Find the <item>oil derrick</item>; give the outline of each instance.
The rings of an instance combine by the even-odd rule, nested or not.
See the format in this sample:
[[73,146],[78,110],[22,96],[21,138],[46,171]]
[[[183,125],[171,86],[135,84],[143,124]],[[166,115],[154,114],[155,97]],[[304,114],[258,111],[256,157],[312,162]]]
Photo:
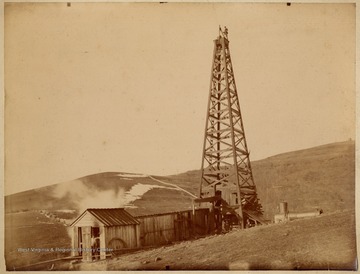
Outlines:
[[262,213],[262,209],[257,197],[257,192],[252,173],[248,147],[246,142],[244,128],[231,60],[229,48],[228,32],[226,26],[223,32],[219,26],[219,36],[214,41],[213,64],[212,62],[210,89],[208,105],[204,140],[199,198],[195,200],[200,203],[211,202],[213,206],[218,207],[221,212],[220,217],[224,220],[225,216],[231,215],[236,216],[238,224],[243,228],[251,219],[252,225],[257,223],[256,216],[261,217]]

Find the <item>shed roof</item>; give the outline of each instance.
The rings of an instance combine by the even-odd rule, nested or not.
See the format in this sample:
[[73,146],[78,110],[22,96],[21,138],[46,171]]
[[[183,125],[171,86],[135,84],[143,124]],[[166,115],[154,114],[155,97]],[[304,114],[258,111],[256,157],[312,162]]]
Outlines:
[[136,225],[141,223],[123,208],[90,208],[86,210],[79,216],[79,217],[75,219],[71,226],[75,225],[87,212],[89,213],[105,226],[117,226]]

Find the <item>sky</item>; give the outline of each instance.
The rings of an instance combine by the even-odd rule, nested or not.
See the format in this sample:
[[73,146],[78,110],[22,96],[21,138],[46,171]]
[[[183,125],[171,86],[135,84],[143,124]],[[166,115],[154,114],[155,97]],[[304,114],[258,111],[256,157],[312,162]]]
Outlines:
[[69,8],[66,3],[5,3],[5,61],[5,195],[66,181],[101,172],[132,172],[159,175],[175,174],[201,167],[202,152],[213,49],[213,40],[217,38],[219,25],[228,27],[229,32],[230,50],[247,142],[252,161],[282,153],[355,138],[355,4],[298,4],[220,3],[198,4],[120,3],[72,3]]

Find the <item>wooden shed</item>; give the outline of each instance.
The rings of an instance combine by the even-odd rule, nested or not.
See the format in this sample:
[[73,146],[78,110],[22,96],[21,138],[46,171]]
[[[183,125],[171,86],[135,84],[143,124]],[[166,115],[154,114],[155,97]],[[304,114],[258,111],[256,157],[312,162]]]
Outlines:
[[123,248],[135,248],[140,246],[140,222],[130,214],[122,208],[111,208],[99,209],[92,208],[84,211],[70,226],[72,233],[72,256],[82,256],[83,261],[91,261],[97,259],[106,259],[106,254]]
[[209,210],[205,207],[200,209],[183,211],[141,216],[136,216],[140,223],[140,236],[141,246],[147,246],[168,244],[172,242],[187,240],[195,236],[207,235],[208,231],[208,226]]

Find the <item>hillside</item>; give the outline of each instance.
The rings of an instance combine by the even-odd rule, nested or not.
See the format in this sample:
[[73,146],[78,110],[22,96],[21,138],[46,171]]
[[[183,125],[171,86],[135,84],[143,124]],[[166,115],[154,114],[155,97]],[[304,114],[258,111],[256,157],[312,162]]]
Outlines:
[[[252,162],[253,174],[258,193],[258,196],[263,207],[265,217],[271,219],[277,211],[278,204],[283,201],[289,202],[289,210],[293,212],[313,211],[317,208],[321,208],[325,212],[334,212],[340,210],[351,209],[355,209],[355,143],[352,141],[347,141],[325,145],[308,149],[285,153],[274,156],[261,160]],[[191,190],[192,192],[197,194],[199,183],[200,171],[196,170],[181,174],[167,177],[167,179]]]
[[289,201],[289,210],[294,212],[311,211],[317,208],[321,208],[326,212],[335,212],[339,210],[351,209],[355,209],[355,143],[350,141],[321,146],[306,150],[297,151],[274,156],[260,161],[254,162],[254,176],[257,183],[258,192],[265,211],[268,216],[272,216],[275,212],[279,202],[284,201]]
[[[92,175],[71,181],[10,195],[5,197],[5,254],[7,265],[9,269],[53,258],[54,254],[42,254],[24,253],[19,258],[17,248],[24,247],[58,246],[63,247],[70,246],[70,239],[66,231],[66,223],[69,223],[84,210],[91,207],[125,207],[133,216],[185,210],[191,208],[192,196],[186,192],[197,194],[199,184],[200,172],[195,170],[172,176],[151,176],[118,172],[111,172]],[[321,208],[326,214],[355,210],[355,142],[341,142],[278,155],[259,161],[254,161],[252,164],[255,181],[266,218],[272,220],[279,202],[286,200],[289,204],[289,210],[293,212],[312,211],[316,208]],[[337,237],[335,233],[343,233],[344,241],[348,243],[350,237],[354,243],[355,226],[344,228],[342,223],[331,223],[331,216],[329,222],[309,224],[309,233],[315,233],[318,229],[317,225],[334,226],[342,230],[325,232],[319,236],[326,238]],[[344,214],[336,215],[336,220],[344,220],[344,225],[354,221],[352,216],[345,220]],[[273,246],[258,235],[252,239],[261,239],[265,245]],[[62,235],[60,243],[58,238],[52,235],[56,228],[56,235]],[[284,245],[292,245],[285,239]],[[56,256],[67,256],[70,254],[57,254]],[[290,254],[294,256],[299,249]],[[224,264],[220,263],[221,268],[225,268]],[[276,242],[277,237],[271,240]],[[330,249],[336,244],[331,244]],[[212,254],[206,254],[208,258]]]
[[[311,211],[319,207],[326,212],[333,212],[346,209],[353,209],[355,205],[355,142],[349,141],[330,144],[308,149],[281,154],[258,161],[252,162],[253,173],[260,200],[263,206],[265,217],[272,219],[280,201],[288,201],[290,211]],[[144,176],[117,172],[110,172],[87,176],[70,182],[62,183],[11,195],[5,197],[5,212],[17,212],[25,210],[42,209],[52,210],[67,209],[72,209],[79,213],[87,207],[115,207],[124,206],[129,199],[129,191],[137,192],[135,185],[149,190],[131,199],[128,210],[136,215],[150,214],[191,208],[191,196],[170,186],[162,184]],[[174,184],[196,195],[199,185],[200,172],[197,170],[171,176],[153,176],[165,182]]]
[[104,262],[97,262],[77,265],[75,269],[82,270],[163,270],[167,269],[174,270],[246,270],[251,269],[255,270],[278,269],[290,270],[294,269],[303,270],[309,269],[314,270],[356,270],[355,212],[351,210],[338,213],[328,214],[312,219],[297,220],[287,223],[256,227],[241,231],[237,230],[223,235],[216,235],[192,241],[183,242],[170,246],[162,247],[121,256]]
[[[64,210],[74,210],[74,217],[79,214],[87,208],[94,207],[104,208],[105,207],[126,207],[128,211],[135,215],[151,214],[166,211],[174,211],[182,209],[188,209],[191,205],[191,196],[173,186],[160,183],[145,175],[116,172],[108,172],[88,176],[71,181],[48,186],[11,195],[5,197],[5,209],[6,213],[13,213],[34,210],[46,210],[50,212],[54,212]],[[161,204],[157,203],[160,199]]]

